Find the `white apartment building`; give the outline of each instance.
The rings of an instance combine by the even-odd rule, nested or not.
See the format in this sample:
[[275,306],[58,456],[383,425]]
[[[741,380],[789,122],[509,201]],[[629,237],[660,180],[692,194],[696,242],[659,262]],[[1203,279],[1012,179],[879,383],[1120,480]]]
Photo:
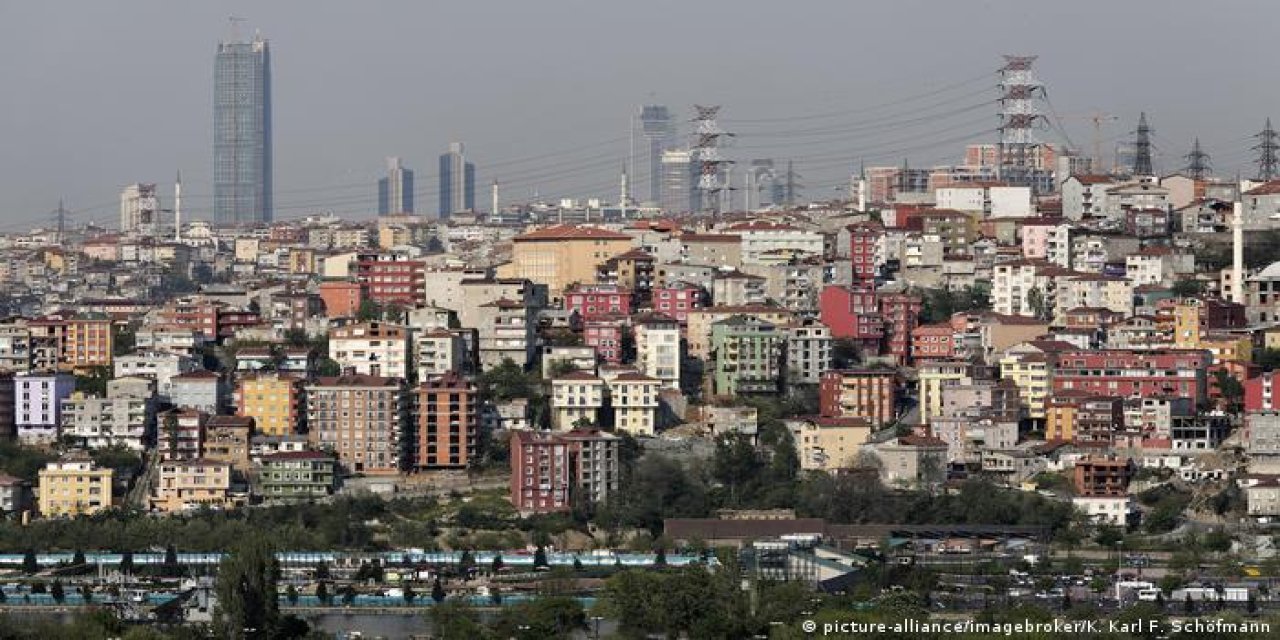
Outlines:
[[354,373],[379,377],[409,378],[410,364],[410,342],[408,333],[404,328],[377,322],[367,322],[331,330],[329,338],[329,357],[345,369],[353,369]]

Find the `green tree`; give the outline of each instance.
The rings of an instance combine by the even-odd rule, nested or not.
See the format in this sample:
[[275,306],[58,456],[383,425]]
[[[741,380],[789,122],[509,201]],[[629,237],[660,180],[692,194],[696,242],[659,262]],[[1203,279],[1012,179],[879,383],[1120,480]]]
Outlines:
[[235,639],[272,637],[280,621],[277,597],[277,583],[280,569],[272,548],[261,538],[254,536],[245,540],[223,559],[219,566],[215,589],[218,604],[214,614],[214,627],[219,637]]
[[1228,411],[1238,414],[1243,404],[1244,390],[1240,380],[1223,369],[1219,369],[1213,373],[1215,382]]
[[446,598],[446,592],[438,576],[434,581],[432,586],[431,597],[437,604],[443,602]]
[[163,562],[161,568],[162,574],[168,577],[177,577],[181,575],[183,569],[178,562],[176,548],[171,544],[166,546]]
[[132,573],[134,568],[134,559],[132,551],[126,551],[121,554],[121,560],[119,566],[119,571],[122,573],[127,575]]
[[361,322],[367,322],[379,320],[382,316],[382,307],[378,302],[366,299],[361,301],[357,311],[357,320]]
[[85,557],[83,550],[76,549],[73,554],[73,558],[71,564],[74,566],[81,566],[87,563]]
[[410,604],[414,601],[417,596],[411,585],[405,585],[403,592],[403,598],[406,603]]
[[1046,320],[1050,319],[1052,311],[1044,294],[1038,287],[1034,286],[1027,292],[1027,298],[1028,306],[1033,313],[1035,317],[1041,320]]
[[482,624],[476,611],[461,601],[442,602],[443,596],[435,606],[430,607],[427,614],[434,636],[445,640],[464,639],[474,639],[481,640],[491,637],[488,629]]
[[501,553],[497,553],[494,557],[491,564],[491,569],[492,573],[497,574],[502,570],[504,563]]
[[65,599],[65,593],[64,588],[60,580],[54,580],[50,589],[50,595],[53,600],[58,603],[62,603]]
[[325,605],[329,604],[329,595],[327,582],[324,580],[320,580],[317,584],[315,595],[320,604]]
[[1174,296],[1180,298],[1196,297],[1201,295],[1205,292],[1205,287],[1204,283],[1198,280],[1186,278],[1176,280],[1171,289]]
[[546,550],[543,545],[538,545],[535,551],[533,565],[534,569],[545,568],[549,567]]
[[468,575],[475,566],[475,560],[471,551],[468,549],[463,551],[459,559],[459,566],[458,564],[459,573],[464,576]]
[[582,572],[584,568],[582,563],[579,557],[575,555],[573,562],[573,570],[576,572]]
[[35,551],[29,550],[24,553],[22,565],[22,572],[28,575],[33,575],[38,573],[40,568]]

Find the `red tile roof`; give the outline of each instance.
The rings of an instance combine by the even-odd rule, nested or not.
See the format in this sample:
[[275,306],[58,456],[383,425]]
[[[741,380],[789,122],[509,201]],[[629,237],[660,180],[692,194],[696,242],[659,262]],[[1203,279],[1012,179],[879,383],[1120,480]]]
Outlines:
[[596,227],[569,225],[558,225],[528,232],[516,237],[514,241],[556,241],[585,239],[608,240],[630,240],[631,236]]

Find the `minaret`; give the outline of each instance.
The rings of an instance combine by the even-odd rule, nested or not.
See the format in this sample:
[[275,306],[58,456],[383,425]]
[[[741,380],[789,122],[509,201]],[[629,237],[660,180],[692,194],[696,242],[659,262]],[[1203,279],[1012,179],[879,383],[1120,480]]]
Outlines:
[[494,179],[492,183],[491,192],[491,211],[490,218],[498,217],[499,213],[499,184],[497,179]]
[[181,244],[181,174],[178,170],[174,188],[174,241]]
[[1242,203],[1237,201],[1233,205],[1232,229],[1233,233],[1233,259],[1232,282],[1232,303],[1245,304],[1244,286],[1243,282],[1244,272],[1244,240],[1243,233],[1244,227]]
[[625,217],[627,204],[629,199],[629,192],[627,166],[624,161],[621,167],[620,190],[620,197],[619,201],[620,215]]

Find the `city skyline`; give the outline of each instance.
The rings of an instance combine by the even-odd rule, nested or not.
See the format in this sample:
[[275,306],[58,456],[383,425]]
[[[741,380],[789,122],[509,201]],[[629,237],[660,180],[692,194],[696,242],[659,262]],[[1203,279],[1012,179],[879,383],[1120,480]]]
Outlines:
[[[581,9],[571,18],[510,3],[492,41],[501,43],[527,28],[546,34],[536,56],[497,45],[462,68],[433,71],[428,83],[467,86],[442,103],[408,87],[394,104],[361,98],[428,46],[397,35],[418,22],[408,18],[385,34],[383,24],[349,6],[308,3],[332,10],[302,32],[288,22],[298,3],[172,7],[154,1],[127,5],[150,16],[162,29],[82,2],[69,7],[22,6],[6,9],[7,37],[0,52],[46,58],[41,75],[7,68],[0,79],[15,89],[5,100],[15,115],[0,133],[24,154],[2,154],[0,209],[7,225],[40,223],[63,196],[80,221],[112,222],[120,188],[138,182],[160,182],[182,169],[188,219],[212,218],[208,51],[225,33],[228,14],[242,15],[288,53],[275,56],[278,214],[281,219],[329,210],[356,218],[375,215],[376,201],[366,186],[380,173],[378,159],[398,150],[410,165],[431,166],[432,150],[459,138],[487,162],[476,179],[483,185],[499,179],[506,201],[528,200],[535,193],[578,197],[613,194],[618,160],[644,155],[630,150],[626,130],[642,104],[666,104],[677,122],[686,122],[693,103],[723,104],[738,119],[739,147],[726,153],[741,163],[756,157],[794,158],[815,199],[863,156],[907,150],[913,165],[956,160],[962,146],[903,141],[922,130],[901,133],[869,127],[842,147],[811,147],[812,137],[785,134],[810,115],[843,111],[856,120],[859,110],[975,77],[972,93],[995,99],[995,72],[1002,53],[1039,54],[1039,72],[1076,146],[1088,147],[1091,129],[1083,115],[1096,108],[1120,118],[1103,131],[1110,147],[1147,110],[1157,134],[1158,164],[1172,170],[1197,136],[1223,176],[1250,168],[1250,136],[1262,128],[1279,91],[1244,74],[1219,73],[1241,60],[1262,59],[1264,26],[1279,8],[1260,2],[1238,3],[1253,16],[1187,3],[1188,19],[1169,25],[1170,33],[1137,46],[1127,32],[1152,6],[1087,3],[1033,9],[1004,1],[973,8],[931,6],[927,17],[911,24],[915,35],[951,52],[946,66],[905,48],[891,59],[874,57],[894,41],[878,29],[856,29],[858,24],[896,24],[912,14],[912,6],[850,7],[825,3],[803,13],[755,3],[739,16],[713,8],[660,3],[661,14],[682,19],[660,23],[676,42],[696,42],[697,25],[713,18],[729,23],[712,35],[719,73],[688,62],[686,47],[607,46],[613,14],[602,8]],[[428,8],[405,7],[407,17],[437,13],[422,41],[455,42],[447,24],[478,24],[485,11],[459,4]],[[743,27],[763,24],[803,34],[804,46],[765,52]],[[124,67],[142,75],[158,99],[124,99],[106,80]],[[1194,33],[1234,32],[1227,44],[1184,55]],[[977,42],[948,28],[960,14],[990,33]],[[658,17],[630,15],[637,34],[656,28]],[[1081,49],[1068,33],[1088,25],[1094,46]],[[787,78],[777,92],[759,92],[760,79]],[[577,56],[586,33],[597,62]],[[968,114],[994,126],[994,108]],[[1221,95],[1249,95],[1251,100],[1223,103]],[[1142,82],[1130,82],[1133,68],[1144,68]],[[535,130],[525,128],[526,116],[543,123]],[[900,165],[899,156],[867,162]],[[334,49],[335,38],[360,45]],[[368,74],[375,59],[389,68]],[[71,54],[95,46],[95,56]],[[1106,11],[1107,20],[1091,20],[1096,11]],[[753,140],[769,150],[744,149]],[[516,104],[523,117],[509,117]]]

